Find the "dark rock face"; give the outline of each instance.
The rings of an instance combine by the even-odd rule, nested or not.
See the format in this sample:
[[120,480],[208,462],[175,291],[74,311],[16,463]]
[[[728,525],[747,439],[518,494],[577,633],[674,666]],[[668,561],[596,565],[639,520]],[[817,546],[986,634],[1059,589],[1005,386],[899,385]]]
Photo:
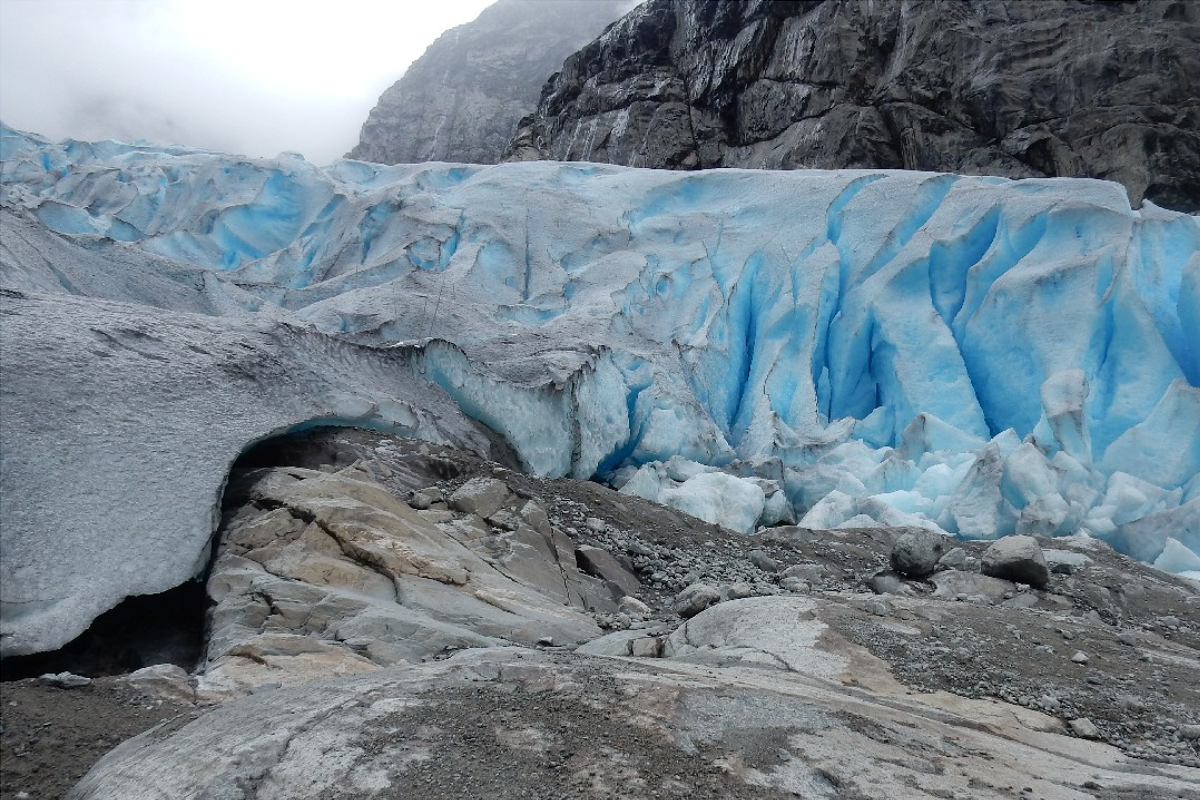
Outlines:
[[1200,211],[1200,4],[1175,0],[1096,2],[1089,0],[872,0],[747,1],[649,0],[566,61],[561,72],[545,86],[536,113],[524,120],[505,156],[509,159],[587,160],[657,168],[899,168],[1015,177],[1070,176],[1114,180],[1125,184],[1135,207],[1144,197],[1169,208]]
[[557,70],[566,56],[594,37],[633,5],[633,0],[501,0],[483,11],[474,22],[455,28],[440,36],[394,85],[385,91],[363,127],[359,143],[347,157],[387,164],[441,161],[496,163],[519,119],[535,105],[542,83]]

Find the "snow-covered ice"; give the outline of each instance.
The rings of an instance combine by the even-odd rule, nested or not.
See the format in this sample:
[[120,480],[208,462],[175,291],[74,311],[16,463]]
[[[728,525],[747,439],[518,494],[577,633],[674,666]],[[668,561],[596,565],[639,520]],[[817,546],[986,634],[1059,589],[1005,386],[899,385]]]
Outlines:
[[[1152,206],[1132,211],[1120,185],[1092,180],[1010,180],[912,172],[723,170],[688,174],[547,161],[489,167],[431,164],[384,167],[345,160],[320,169],[299,158],[247,159],[188,149],[46,140],[5,128],[2,132],[3,285],[51,303],[62,294],[221,318],[229,330],[284,326],[359,345],[413,347],[420,377],[466,414],[504,435],[531,472],[608,480],[743,531],[791,514],[807,527],[914,524],[965,537],[1088,534],[1168,569],[1194,569],[1181,549],[1200,553],[1196,524],[1200,460],[1200,219]],[[21,591],[9,556],[18,541],[55,525],[87,530],[84,514],[31,512],[4,529],[5,603]],[[42,403],[64,453],[79,443],[45,393],[72,391],[66,378],[36,382],[10,396]],[[4,414],[5,482],[29,488],[38,504],[37,460],[9,460],[7,447],[28,433]],[[365,378],[348,368],[337,379],[378,401],[378,366]],[[152,424],[131,396],[120,418]],[[124,375],[95,370],[117,398]],[[702,468],[684,477],[673,457]],[[5,370],[6,387],[28,380]],[[208,388],[189,387],[199,407]]]

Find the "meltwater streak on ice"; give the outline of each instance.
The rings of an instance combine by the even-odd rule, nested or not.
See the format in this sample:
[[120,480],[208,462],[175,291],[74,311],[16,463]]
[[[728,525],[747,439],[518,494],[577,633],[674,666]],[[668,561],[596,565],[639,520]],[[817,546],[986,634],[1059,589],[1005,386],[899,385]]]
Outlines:
[[[634,492],[746,531],[796,515],[809,528],[912,523],[967,537],[1087,533],[1170,570],[1200,569],[1200,219],[1153,207],[1131,212],[1121,186],[1091,180],[1009,180],[908,172],[727,170],[688,174],[548,162],[482,167],[435,164],[383,167],[344,160],[321,170],[297,158],[253,160],[198,151],[70,142],[56,144],[5,128],[2,141],[4,201],[71,239],[154,254],[201,271],[207,313],[272,313],[372,345],[435,336],[460,347],[428,349],[426,375],[511,442],[528,469],[547,475],[601,476]],[[5,281],[175,308],[179,297],[146,284],[96,281],[59,264],[53,276],[5,263]],[[711,502],[716,466],[744,479],[736,508]]]

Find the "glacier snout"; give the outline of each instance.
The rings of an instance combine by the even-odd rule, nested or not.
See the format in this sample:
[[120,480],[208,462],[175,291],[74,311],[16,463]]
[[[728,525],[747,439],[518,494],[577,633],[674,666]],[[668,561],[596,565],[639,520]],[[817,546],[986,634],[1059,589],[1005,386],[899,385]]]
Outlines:
[[[413,432],[442,440],[470,438],[460,412],[503,434],[530,472],[601,479],[699,512],[740,530],[792,518],[809,527],[912,524],[964,537],[1089,534],[1168,567],[1185,568],[1200,547],[1195,519],[1200,482],[1200,219],[1153,207],[1131,210],[1121,186],[1093,180],[1012,180],[887,171],[718,171],[684,174],[575,163],[538,162],[485,167],[439,164],[380,166],[345,160],[321,169],[299,159],[253,160],[188,149],[77,142],[54,143],[6,128],[2,132],[2,285],[71,308],[152,307],[154,315],[216,317],[230,337],[280,325],[309,337],[276,358],[269,384],[295,382],[295,359],[325,339],[330,353],[363,346],[375,354],[324,360],[316,397],[281,415],[281,425],[340,409],[333,385],[400,419],[400,403],[427,412]],[[61,459],[62,480],[43,480],[44,458],[9,459],[9,444],[52,432],[63,451],[90,446],[56,399],[72,393],[61,365],[89,361],[83,334],[42,346],[46,372],[37,378],[6,366],[6,395],[46,407],[47,419],[4,414],[5,483],[29,493],[29,511],[4,529],[6,579],[16,541],[71,532],[86,548],[87,516],[55,495],[86,462]],[[110,415],[132,423],[150,412],[122,392],[122,375],[88,367]],[[102,500],[126,507],[131,542],[157,520],[132,487]],[[221,391],[195,382],[183,387],[200,425],[217,424]],[[420,352],[398,381],[384,352],[417,342]],[[224,449],[203,467],[209,504],[230,456]],[[4,581],[5,603],[44,596],[18,581]]]

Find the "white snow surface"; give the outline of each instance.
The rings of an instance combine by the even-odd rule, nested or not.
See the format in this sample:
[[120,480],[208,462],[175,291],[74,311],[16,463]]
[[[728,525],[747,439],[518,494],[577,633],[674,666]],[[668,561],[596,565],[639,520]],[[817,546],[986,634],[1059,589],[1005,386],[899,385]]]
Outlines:
[[[3,393],[3,589],[6,651],[40,649],[59,635],[21,637],[64,602],[85,616],[124,594],[158,591],[195,569],[228,464],[253,439],[318,417],[348,422],[363,418],[438,441],[478,442],[458,411],[504,434],[531,473],[611,480],[741,531],[780,515],[779,486],[803,526],[914,524],[965,537],[1087,534],[1169,568],[1192,569],[1200,549],[1200,218],[1153,207],[1132,211],[1120,185],[1090,179],[1011,180],[901,171],[653,171],[580,163],[374,165],[344,160],[321,170],[299,158],[249,159],[190,149],[47,140],[4,127],[0,137],[1,285],[20,294],[6,299]],[[77,602],[89,587],[43,565],[50,556],[24,541],[59,541],[97,540],[182,541],[150,581],[131,575],[93,604]],[[272,398],[251,425],[217,379],[193,381],[150,403],[137,388],[208,340],[210,329],[276,348],[238,375]],[[105,336],[139,318],[182,330],[158,359],[107,359]],[[196,461],[194,475],[159,475],[152,493],[110,467],[139,459],[183,460]],[[178,538],[150,507],[191,481],[194,498]],[[183,454],[185,421],[221,444]],[[306,359],[317,342],[341,355],[337,371]],[[124,528],[96,524],[97,508],[119,507]],[[76,458],[106,426],[102,453]],[[83,476],[88,498],[68,496]],[[741,479],[738,488],[709,469]]]

